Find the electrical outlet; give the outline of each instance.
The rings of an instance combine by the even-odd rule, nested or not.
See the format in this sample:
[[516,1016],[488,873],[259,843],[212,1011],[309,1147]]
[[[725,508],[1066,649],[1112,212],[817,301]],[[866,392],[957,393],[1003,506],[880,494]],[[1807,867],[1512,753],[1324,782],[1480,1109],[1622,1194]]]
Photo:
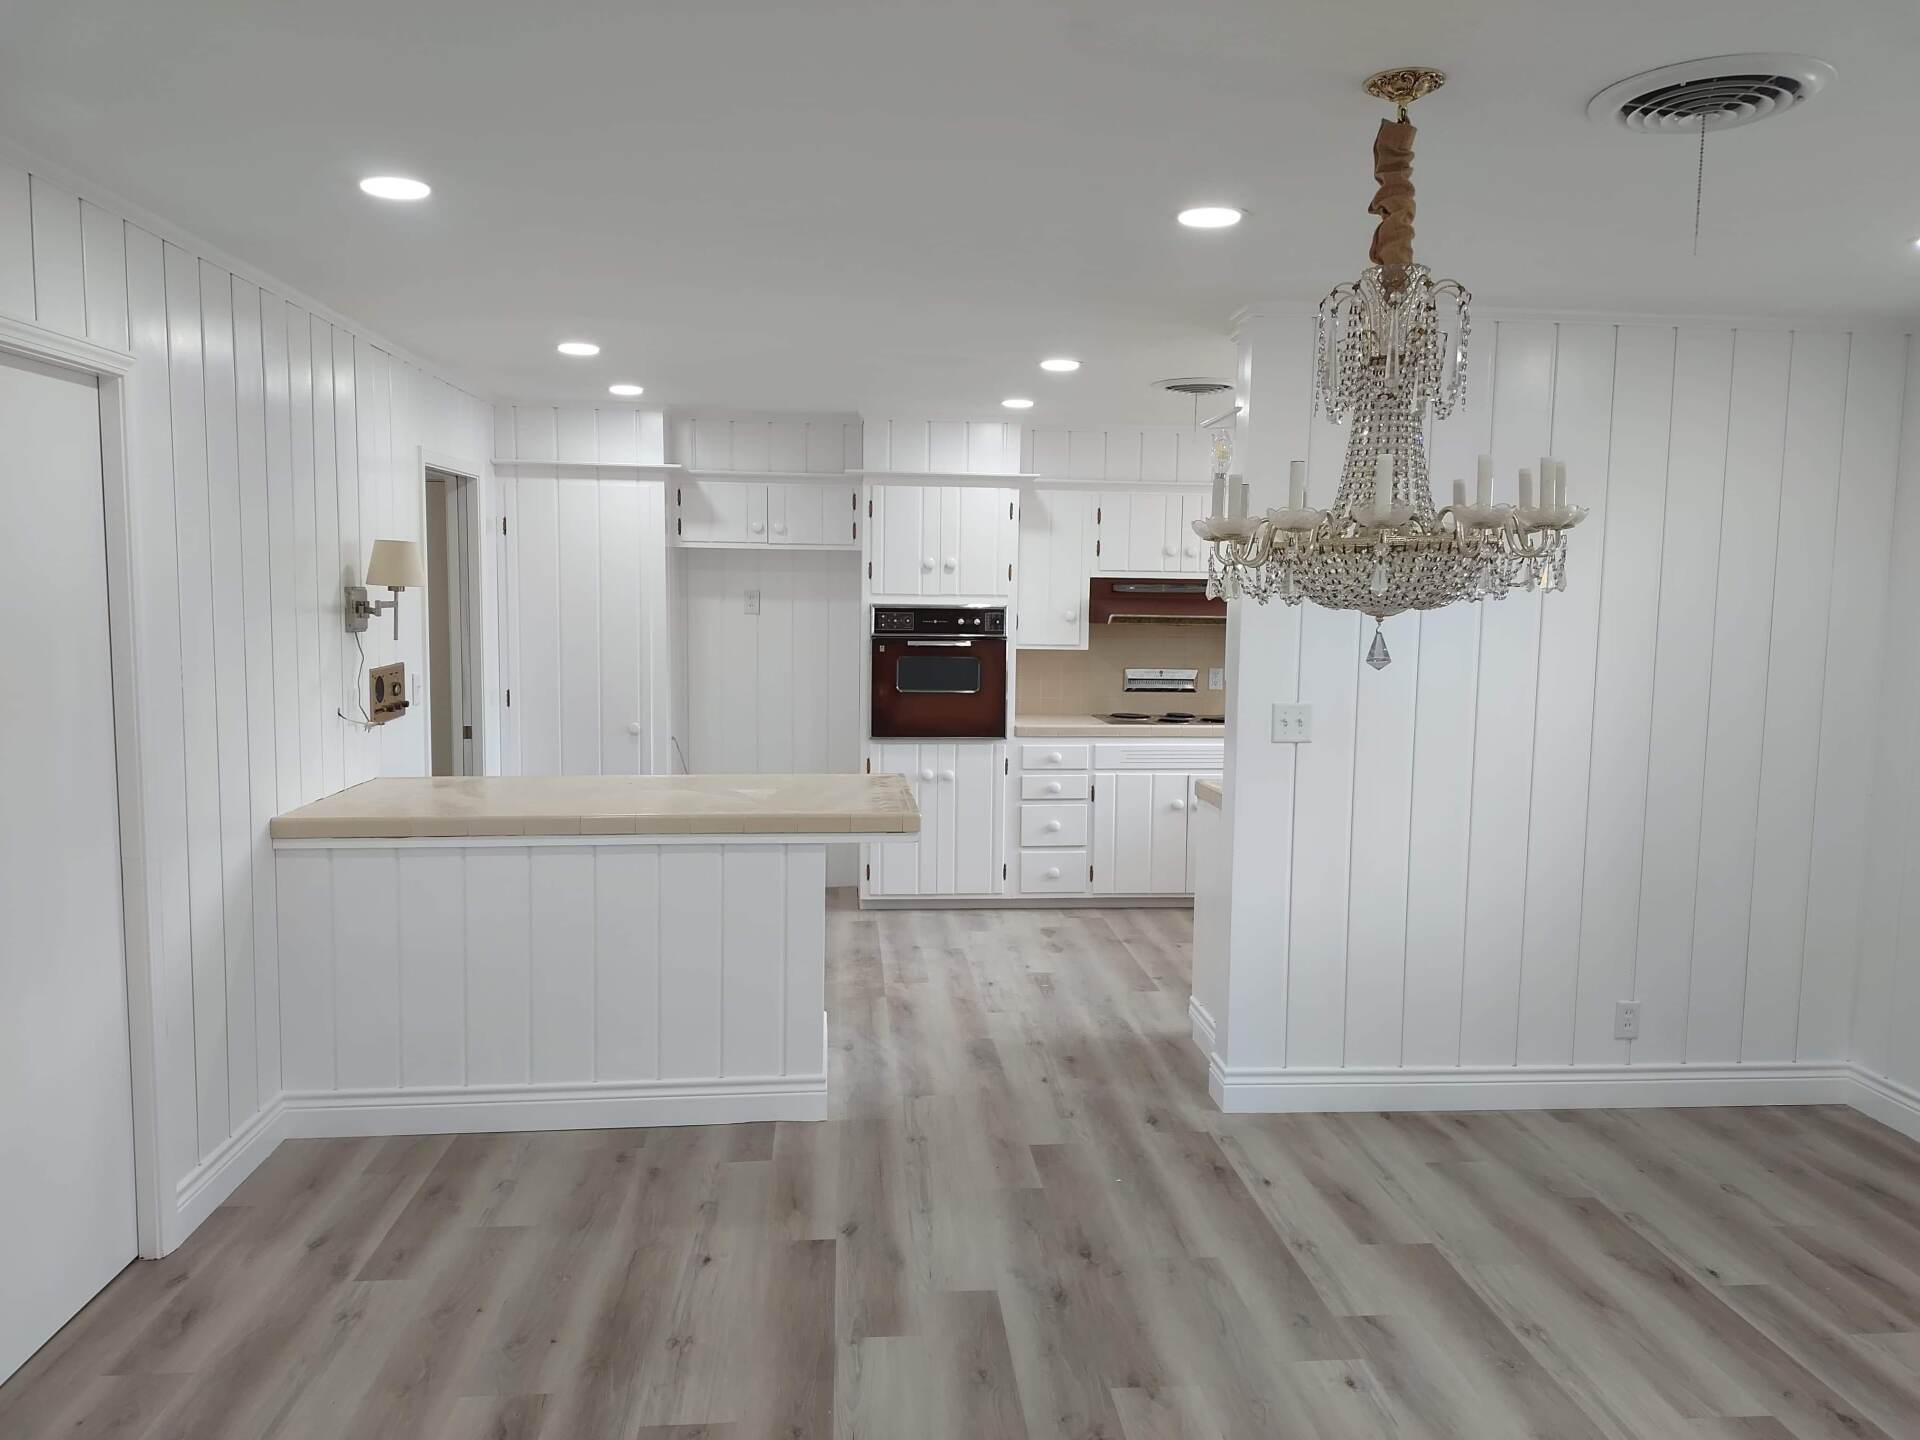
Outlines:
[[1623,1001],[1616,1004],[1614,1023],[1614,1039],[1628,1041],[1637,1039],[1640,1033],[1641,1005],[1639,1001]]
[[1311,706],[1304,704],[1291,704],[1275,703],[1272,708],[1272,740],[1276,743],[1306,743],[1311,741]]
[[761,592],[757,589],[751,589],[745,592],[745,614],[758,616],[761,611]]
[[1224,689],[1225,677],[1224,667],[1211,667],[1208,671],[1208,690],[1213,691],[1220,691]]

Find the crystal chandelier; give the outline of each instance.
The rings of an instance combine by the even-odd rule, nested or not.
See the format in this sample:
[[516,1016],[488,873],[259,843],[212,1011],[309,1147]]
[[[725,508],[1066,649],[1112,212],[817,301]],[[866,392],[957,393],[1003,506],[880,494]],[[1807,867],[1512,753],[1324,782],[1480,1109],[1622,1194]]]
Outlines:
[[1325,510],[1308,505],[1304,461],[1291,462],[1287,506],[1254,518],[1246,513],[1246,482],[1230,480],[1231,431],[1214,431],[1214,504],[1193,529],[1210,544],[1208,594],[1357,611],[1375,618],[1376,632],[1366,660],[1377,670],[1391,661],[1379,622],[1396,613],[1506,596],[1512,589],[1565,588],[1568,533],[1587,513],[1566,503],[1564,466],[1550,456],[1541,459],[1537,494],[1533,471],[1520,469],[1516,504],[1494,504],[1491,456],[1480,456],[1473,504],[1462,479],[1454,481],[1451,505],[1434,504],[1423,434],[1427,412],[1442,420],[1463,402],[1467,376],[1470,295],[1456,280],[1437,280],[1413,258],[1412,127],[1405,107],[1445,83],[1440,71],[1410,66],[1373,75],[1364,88],[1397,107],[1396,119],[1382,121],[1373,149],[1377,190],[1368,211],[1380,218],[1360,280],[1338,286],[1320,303],[1317,327],[1315,405],[1351,429],[1338,490]]

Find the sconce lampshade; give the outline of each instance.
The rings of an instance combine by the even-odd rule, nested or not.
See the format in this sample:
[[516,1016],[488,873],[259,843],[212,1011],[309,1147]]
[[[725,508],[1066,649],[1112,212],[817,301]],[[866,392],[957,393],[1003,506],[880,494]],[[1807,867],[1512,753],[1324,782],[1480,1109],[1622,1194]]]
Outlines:
[[379,539],[374,542],[364,581],[368,587],[393,589],[420,588],[426,586],[426,572],[420,544],[409,540]]

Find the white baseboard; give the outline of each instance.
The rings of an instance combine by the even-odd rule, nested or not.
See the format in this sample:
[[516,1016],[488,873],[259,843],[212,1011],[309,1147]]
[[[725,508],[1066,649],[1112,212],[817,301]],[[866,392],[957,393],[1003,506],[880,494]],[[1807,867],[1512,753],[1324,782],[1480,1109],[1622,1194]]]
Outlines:
[[178,1182],[175,1193],[175,1215],[162,1225],[162,1246],[171,1252],[238,1188],[271,1153],[285,1135],[285,1113],[281,1099],[276,1097],[200,1164]]
[[1207,1061],[1211,1072],[1216,1046],[1216,1024],[1210,1012],[1195,997],[1191,997],[1189,1007],[1190,1032],[1193,1042]]
[[1862,1092],[1855,1070],[1846,1064],[1576,1066],[1562,1067],[1376,1068],[1282,1070],[1223,1067],[1215,1058],[1209,1064],[1209,1094],[1227,1113],[1291,1113],[1361,1111],[1479,1110],[1825,1104],[1854,1104]]
[[1854,1108],[1911,1139],[1920,1140],[1920,1091],[1857,1066],[1851,1067],[1855,1093],[1848,1099]]
[[287,1093],[282,1098],[287,1136],[300,1138],[701,1125],[787,1120],[804,1122],[828,1117],[827,1076],[821,1075],[709,1080]]

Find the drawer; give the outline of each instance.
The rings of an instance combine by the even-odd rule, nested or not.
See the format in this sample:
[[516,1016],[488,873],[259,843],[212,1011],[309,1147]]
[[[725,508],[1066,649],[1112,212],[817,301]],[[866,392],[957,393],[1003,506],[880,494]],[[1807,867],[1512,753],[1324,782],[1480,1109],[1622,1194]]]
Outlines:
[[1024,846],[1083,847],[1087,844],[1089,806],[1084,803],[1040,803],[1026,802],[1020,806],[1020,843]]
[[1021,797],[1024,800],[1089,800],[1089,775],[1083,772],[1052,775],[1023,775]]
[[1088,866],[1087,851],[1081,850],[1038,850],[1021,852],[1019,870],[1021,892],[1027,894],[1056,893],[1084,893],[1088,885]]
[[1087,770],[1090,758],[1090,746],[1084,743],[1027,743],[1022,746],[1021,756],[1023,771],[1036,771],[1066,769]]

